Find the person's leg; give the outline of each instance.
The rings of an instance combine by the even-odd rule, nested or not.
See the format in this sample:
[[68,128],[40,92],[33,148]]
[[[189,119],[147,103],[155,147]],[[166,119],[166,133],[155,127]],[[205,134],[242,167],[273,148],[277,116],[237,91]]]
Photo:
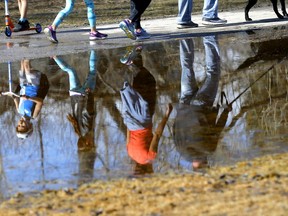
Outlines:
[[63,58],[57,57],[53,57],[54,60],[57,64],[64,72],[68,73],[69,77],[69,89],[71,90],[80,89],[81,87],[80,81],[75,70],[62,59]]
[[220,76],[220,59],[218,43],[217,37],[215,35],[211,36],[207,36],[203,37],[203,41],[205,49],[206,74],[206,77],[204,83],[197,93],[197,100],[202,104],[204,104],[208,106],[212,106],[215,99],[217,93]]
[[193,5],[193,0],[178,0],[178,7],[177,28],[181,29],[184,28],[189,28],[198,27],[198,24],[192,22],[192,16],[191,16]]
[[217,18],[218,16],[218,0],[204,0],[203,11],[202,10],[203,16],[203,18],[209,18],[207,19]]
[[27,17],[28,1],[26,0],[18,0],[18,4],[20,16],[18,23],[16,24],[14,29],[13,30],[13,31],[18,32],[18,31],[22,31],[26,30],[30,28],[29,21],[28,23]]
[[18,20],[25,21],[27,18],[27,14],[28,4],[27,0],[18,0],[18,4],[20,15],[20,19]]
[[45,33],[48,39],[49,40],[54,43],[58,43],[58,41],[56,35],[56,30],[57,28],[69,14],[73,11],[74,7],[75,0],[66,0],[66,5],[64,9],[59,12],[51,25],[44,29],[44,33]]
[[192,5],[192,0],[178,0],[178,12],[177,23],[179,24],[183,24],[191,22],[191,16],[193,4]]
[[185,40],[180,40],[180,60],[182,72],[181,73],[181,86],[180,103],[189,103],[193,96],[197,93],[198,87],[196,81],[193,67],[194,59],[194,46],[193,39],[183,39]]
[[87,8],[87,17],[90,27],[90,35],[89,39],[92,40],[101,39],[105,39],[107,36],[107,34],[103,34],[96,30],[96,19],[95,8],[94,1],[92,0],[84,0],[85,3]]
[[89,72],[86,80],[83,86],[84,89],[87,90],[93,91],[95,88],[96,84],[97,66],[97,58],[95,50],[91,50],[89,61]]
[[69,14],[73,11],[75,2],[75,0],[66,0],[66,5],[64,9],[63,9],[58,13],[51,26],[52,26],[53,30],[56,30],[57,28]]
[[218,16],[218,0],[204,0],[204,4],[202,12],[202,20],[203,25],[217,25],[226,24],[227,22],[228,21],[224,19],[220,19]]
[[129,20],[133,23],[136,30],[140,31],[141,27],[142,28],[140,23],[141,21],[141,16],[150,4],[151,2],[151,0],[140,0],[142,1],[136,0],[131,0],[130,3],[130,15]]

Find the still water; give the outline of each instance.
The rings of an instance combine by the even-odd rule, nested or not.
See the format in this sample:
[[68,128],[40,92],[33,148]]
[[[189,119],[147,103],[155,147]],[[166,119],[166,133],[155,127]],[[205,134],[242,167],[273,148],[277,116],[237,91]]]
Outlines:
[[[191,172],[215,166],[230,165],[241,160],[248,160],[254,157],[288,151],[287,70],[287,52],[288,38],[275,39],[269,41],[253,40],[249,34],[239,33],[224,35],[211,35],[151,44],[138,45],[116,49],[102,50],[92,50],[82,53],[13,62],[0,64],[0,91],[5,92],[13,91],[20,95],[26,95],[31,97],[2,95],[0,99],[0,198],[4,199],[18,192],[27,193],[47,189],[74,187],[91,180],[138,176],[142,173]],[[24,123],[30,125],[25,133],[16,132],[16,126],[25,112]],[[152,139],[151,130],[161,136],[159,142]],[[152,142],[155,147],[148,147]]]

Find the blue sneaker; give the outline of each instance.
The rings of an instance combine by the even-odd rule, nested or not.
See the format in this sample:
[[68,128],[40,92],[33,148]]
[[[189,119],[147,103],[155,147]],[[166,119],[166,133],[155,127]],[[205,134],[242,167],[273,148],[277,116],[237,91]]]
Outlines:
[[137,39],[136,38],[136,37],[134,33],[134,27],[132,23],[131,24],[128,20],[124,20],[119,23],[119,27],[123,30],[127,37],[133,40]]
[[136,31],[135,29],[136,40],[141,40],[148,39],[152,36],[150,34],[146,32],[142,27],[140,32],[136,32]]

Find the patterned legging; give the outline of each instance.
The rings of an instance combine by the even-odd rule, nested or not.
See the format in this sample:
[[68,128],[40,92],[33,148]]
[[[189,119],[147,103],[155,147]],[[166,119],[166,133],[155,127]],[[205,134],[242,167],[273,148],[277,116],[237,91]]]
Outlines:
[[[66,17],[72,12],[74,8],[75,0],[66,0],[66,4],[65,8],[60,11],[54,20],[53,25],[55,25],[57,27],[61,24]],[[94,1],[92,0],[84,0],[85,3],[87,7],[87,17],[91,28],[96,27],[96,15],[94,11]]]

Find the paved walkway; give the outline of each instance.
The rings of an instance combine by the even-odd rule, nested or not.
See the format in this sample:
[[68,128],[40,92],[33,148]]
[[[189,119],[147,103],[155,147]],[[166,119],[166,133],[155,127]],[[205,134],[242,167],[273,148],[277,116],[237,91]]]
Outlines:
[[[23,57],[30,58],[37,58],[85,51],[89,49],[100,49],[121,47],[133,44],[136,42],[126,38],[124,34],[120,28],[118,28],[118,24],[101,25],[97,28],[110,36],[105,40],[90,42],[88,36],[89,28],[62,28],[60,27],[57,33],[59,42],[58,44],[52,44],[46,40],[44,33],[38,34],[33,31],[29,31],[17,33],[13,33],[11,38],[6,38],[3,32],[1,33],[0,52],[0,62],[14,61],[22,59]],[[250,22],[246,22],[244,18],[244,9],[228,12],[219,12],[219,16],[228,20],[227,24],[223,26],[213,27],[209,27],[201,25],[201,14],[193,15],[193,21],[199,24],[199,28],[187,29],[177,29],[176,17],[150,20],[145,20],[141,23],[147,31],[152,34],[152,38],[142,43],[152,43],[165,40],[173,40],[186,37],[194,37],[209,33],[225,33],[249,30],[263,29],[272,27],[282,29],[288,27],[288,19],[281,20],[277,18],[273,10],[271,5],[271,7],[257,8],[252,8],[249,14],[254,21]]]

